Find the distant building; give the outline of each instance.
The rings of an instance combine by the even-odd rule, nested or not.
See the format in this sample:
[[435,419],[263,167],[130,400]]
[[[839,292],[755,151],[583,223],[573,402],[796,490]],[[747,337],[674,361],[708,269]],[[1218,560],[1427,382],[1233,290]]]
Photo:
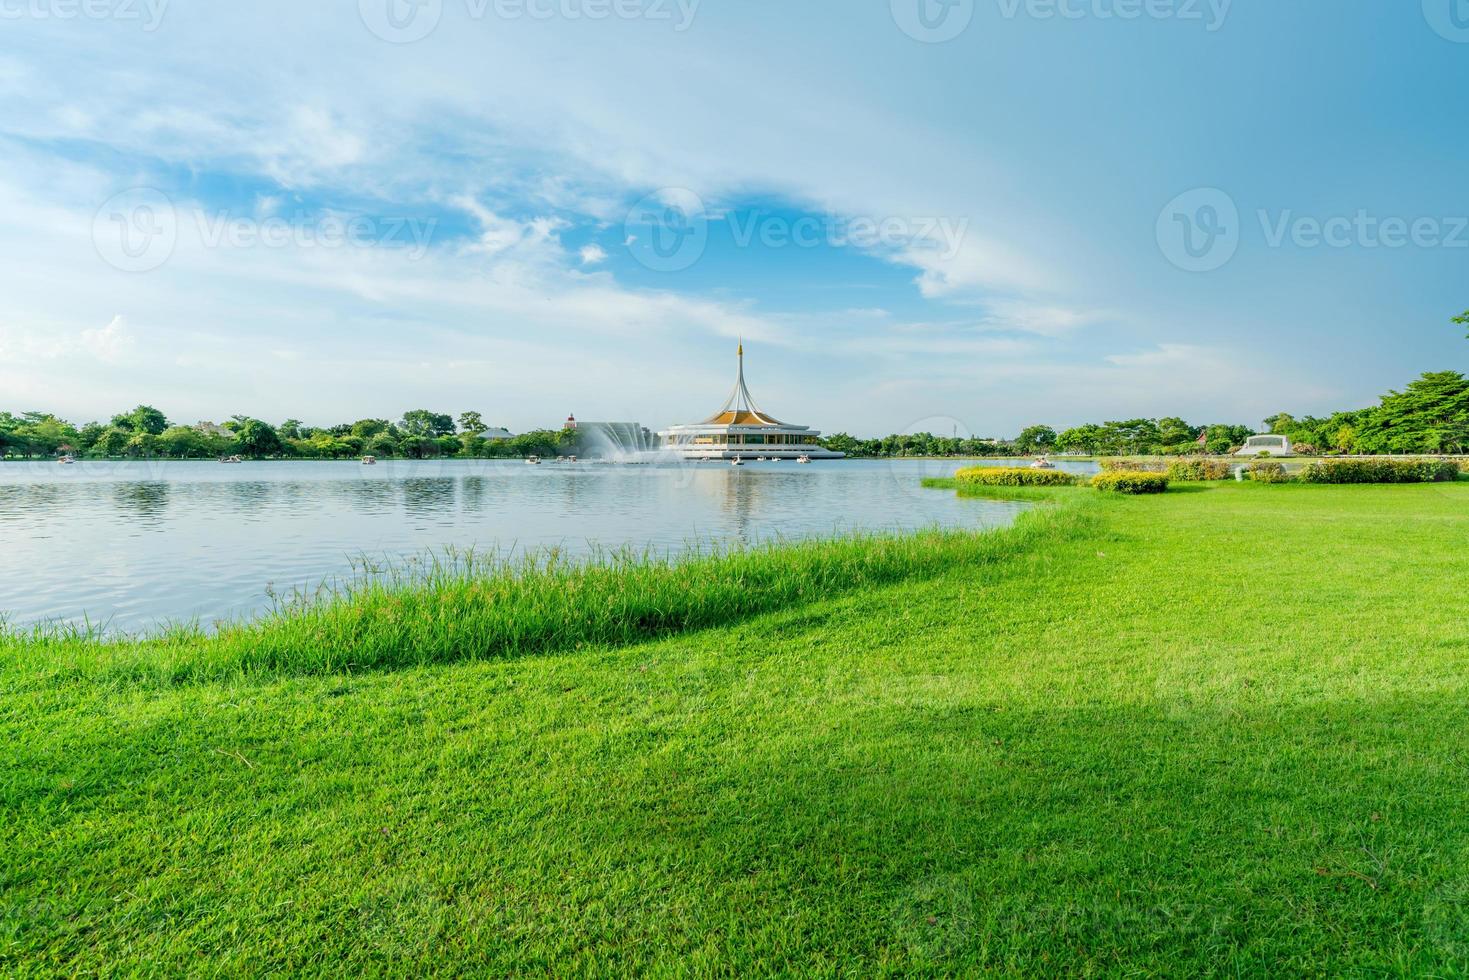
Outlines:
[[1283,435],[1265,434],[1250,437],[1241,449],[1234,454],[1240,457],[1253,457],[1264,455],[1283,457],[1295,456],[1295,452],[1289,439]]
[[508,429],[501,427],[492,427],[479,434],[480,438],[490,441],[506,441],[514,438],[514,436]]
[[746,385],[743,372],[743,344],[738,349],[739,366],[735,388],[721,410],[703,422],[674,426],[660,433],[664,448],[686,459],[751,459],[761,457],[780,459],[796,459],[804,456],[813,459],[840,459],[846,454],[825,449],[819,443],[820,432],[805,426],[784,423],[760,411],[755,405]]

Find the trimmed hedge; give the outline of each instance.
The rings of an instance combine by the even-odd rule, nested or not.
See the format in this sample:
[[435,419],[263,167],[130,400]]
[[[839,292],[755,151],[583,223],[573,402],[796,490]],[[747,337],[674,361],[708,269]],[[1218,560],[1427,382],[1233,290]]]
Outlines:
[[1192,458],[1175,461],[1168,467],[1167,474],[1170,480],[1178,482],[1197,482],[1220,481],[1230,479],[1232,475],[1232,467],[1227,461],[1202,458]]
[[1092,479],[1092,485],[1099,490],[1127,494],[1160,494],[1167,490],[1170,481],[1166,474],[1138,471],[1113,470],[1099,474]]
[[1252,463],[1248,469],[1249,479],[1255,482],[1273,484],[1285,483],[1290,482],[1291,478],[1283,464],[1278,462],[1269,462],[1261,461]]
[[972,467],[957,471],[955,478],[962,484],[997,486],[1071,486],[1077,482],[1077,477],[1073,474],[1058,470],[1020,468]]
[[1159,460],[1142,460],[1123,458],[1105,458],[1098,461],[1102,472],[1145,472],[1166,473],[1170,467],[1169,463]]
[[1355,459],[1313,463],[1307,466],[1301,478],[1304,482],[1319,484],[1395,484],[1451,481],[1457,479],[1459,468],[1456,462],[1437,460],[1411,460]]

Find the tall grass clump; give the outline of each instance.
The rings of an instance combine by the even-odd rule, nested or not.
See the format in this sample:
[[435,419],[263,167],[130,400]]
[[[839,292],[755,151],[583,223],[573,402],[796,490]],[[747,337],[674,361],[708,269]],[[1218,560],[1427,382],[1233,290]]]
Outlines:
[[1310,463],[1300,477],[1304,482],[1319,484],[1399,484],[1437,482],[1457,480],[1459,473],[1459,465],[1452,461],[1413,459],[1351,459]]
[[1219,481],[1231,479],[1232,469],[1227,461],[1205,458],[1187,458],[1172,462],[1165,473],[1171,481],[1182,482],[1200,482]]
[[1078,508],[1046,508],[1020,514],[1014,527],[994,532],[935,530],[905,535],[873,535],[761,546],[679,557],[616,552],[578,561],[552,551],[512,560],[471,556],[432,562],[410,573],[382,575],[351,582],[326,595],[302,597],[257,620],[223,625],[207,636],[195,626],[137,638],[112,638],[96,633],[50,630],[0,635],[0,663],[43,675],[74,674],[173,683],[262,674],[319,674],[508,657],[592,646],[612,646],[734,622],[750,615],[827,600],[842,593],[941,574],[956,567],[1001,561],[1029,550],[1039,541],[1065,535],[1080,517]]
[[1092,480],[1092,486],[1099,490],[1107,492],[1136,495],[1164,493],[1168,488],[1169,480],[1166,474],[1140,471],[1113,470],[1098,474]]
[[1052,469],[973,467],[959,470],[954,477],[960,485],[1020,487],[1041,487],[1074,486],[1078,478],[1070,473]]

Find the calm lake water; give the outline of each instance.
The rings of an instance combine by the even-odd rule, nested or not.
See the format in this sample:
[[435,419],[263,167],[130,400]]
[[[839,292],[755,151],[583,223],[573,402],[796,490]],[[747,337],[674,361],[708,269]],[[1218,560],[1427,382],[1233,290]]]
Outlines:
[[668,554],[707,544],[811,538],[858,531],[907,530],[936,526],[990,529],[1012,521],[1020,505],[970,499],[920,487],[923,476],[949,476],[963,461],[846,461],[811,464],[777,463],[626,466],[485,461],[384,461],[372,468],[353,462],[162,462],[0,463],[0,612],[12,627],[48,621],[84,622],[135,632],[167,621],[236,619],[270,608],[272,595],[308,589],[355,574],[364,562],[395,562],[449,548],[507,552],[556,546],[581,555],[600,547],[632,546]]

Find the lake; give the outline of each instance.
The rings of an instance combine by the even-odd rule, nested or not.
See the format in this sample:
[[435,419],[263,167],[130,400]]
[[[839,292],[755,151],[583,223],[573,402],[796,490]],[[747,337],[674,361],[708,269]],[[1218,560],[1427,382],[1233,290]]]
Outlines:
[[[115,630],[140,631],[170,621],[212,622],[260,613],[278,596],[359,574],[364,563],[382,565],[449,548],[512,552],[556,546],[583,556],[599,546],[676,553],[703,545],[802,539],[862,531],[900,531],[931,527],[993,528],[1008,524],[1024,505],[969,499],[919,486],[924,476],[946,476],[969,461],[896,460],[750,464],[741,468],[715,463],[623,466],[468,460],[464,461],[384,461],[370,468],[355,462],[160,462],[0,463],[0,613],[11,627],[46,622],[91,623]],[[1094,473],[1094,464],[1070,463],[1068,468]]]

